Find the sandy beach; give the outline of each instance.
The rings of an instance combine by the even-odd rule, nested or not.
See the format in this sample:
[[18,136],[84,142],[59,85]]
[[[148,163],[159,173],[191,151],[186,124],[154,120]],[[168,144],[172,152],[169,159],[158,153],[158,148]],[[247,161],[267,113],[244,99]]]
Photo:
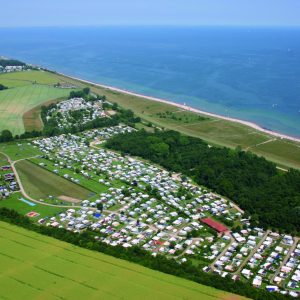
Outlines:
[[285,139],[296,142],[300,142],[300,138],[298,138],[287,135],[277,132],[265,129],[256,124],[251,122],[229,117],[224,116],[208,112],[198,109],[185,105],[174,102],[170,100],[158,98],[141,94],[111,86],[109,86],[75,77],[66,74],[60,73],[56,73],[58,74],[76,80],[89,84],[110,90],[119,92],[134,96],[139,97],[153,101],[164,103],[175,106],[181,109],[193,112],[200,114],[233,122],[242,124],[264,133],[268,134],[281,139]]

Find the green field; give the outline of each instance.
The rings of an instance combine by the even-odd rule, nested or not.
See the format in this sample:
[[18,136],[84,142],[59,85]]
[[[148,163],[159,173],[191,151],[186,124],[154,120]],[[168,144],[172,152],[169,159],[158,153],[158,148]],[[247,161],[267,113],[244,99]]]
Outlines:
[[20,141],[20,142],[0,143],[0,152],[3,152],[10,157],[11,160],[14,161],[26,158],[32,157],[38,155],[42,155],[42,152],[38,149],[30,145],[28,145],[28,142]]
[[0,297],[4,299],[98,299],[161,299],[165,300],[172,299],[199,299],[203,300],[218,299],[244,299],[244,298],[221,291],[179,278],[152,270],[99,253],[83,249],[0,221],[0,242],[1,246],[0,253],[1,258],[0,279]]
[[88,190],[45,169],[31,162],[26,160],[18,161],[15,166],[20,177],[23,186],[27,194],[31,197],[37,200],[49,197],[49,195],[56,197],[62,196],[66,196],[82,200],[86,199],[90,197],[91,191]]
[[8,89],[0,92],[0,112],[1,116],[0,123],[0,131],[6,129],[10,130],[14,135],[23,133],[25,129],[23,121],[23,116],[26,112],[39,105],[45,102],[50,100],[68,96],[70,91],[66,89],[63,89],[42,85],[33,84],[25,86]]
[[35,212],[39,213],[39,216],[38,216],[33,219],[38,219],[46,217],[52,217],[55,215],[65,211],[65,209],[56,207],[39,204],[34,205],[36,206],[31,206],[26,203],[19,200],[21,198],[28,200],[20,193],[19,192],[11,194],[9,198],[2,200],[0,200],[0,207],[4,207],[10,209],[16,210],[19,214],[25,215],[29,213],[30,212]]
[[34,83],[48,85],[53,85],[62,81],[56,75],[48,72],[40,71],[26,71],[22,72],[14,72],[10,73],[0,74],[0,83],[10,88],[23,86],[27,85],[31,85]]

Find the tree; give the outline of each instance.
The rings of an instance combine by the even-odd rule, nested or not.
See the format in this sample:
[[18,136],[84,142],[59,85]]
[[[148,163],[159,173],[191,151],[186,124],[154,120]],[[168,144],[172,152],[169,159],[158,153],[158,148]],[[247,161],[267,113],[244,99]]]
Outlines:
[[8,130],[3,130],[1,134],[0,140],[3,142],[8,142],[13,140],[13,136],[11,132]]
[[86,87],[84,88],[82,89],[84,90],[82,90],[85,95],[89,95],[90,91],[90,88]]
[[103,204],[101,203],[97,203],[97,206],[96,204],[97,209],[101,211],[102,213],[103,209]]

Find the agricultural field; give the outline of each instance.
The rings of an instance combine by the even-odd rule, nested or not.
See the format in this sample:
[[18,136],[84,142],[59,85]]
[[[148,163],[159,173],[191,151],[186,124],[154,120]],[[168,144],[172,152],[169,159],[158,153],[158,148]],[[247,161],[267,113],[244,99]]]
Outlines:
[[27,160],[24,160],[17,162],[15,166],[22,182],[22,184],[27,194],[31,197],[35,199],[39,199],[48,198],[50,195],[56,198],[69,197],[75,200],[69,204],[75,203],[88,198],[91,196],[91,191],[84,188],[61,177],[54,174]]
[[50,100],[57,99],[63,97],[68,97],[70,90],[66,89],[56,88],[51,86],[35,84],[17,87],[1,91],[0,94],[0,111],[1,115],[0,124],[0,130],[9,129],[14,135],[24,133],[25,129],[23,120],[23,116],[26,112],[43,103]]
[[179,278],[152,270],[99,253],[83,249],[6,223],[0,222],[1,263],[0,278],[0,295],[5,299],[23,298],[28,299],[77,299],[79,294],[81,298],[106,299],[188,299],[200,299],[204,300],[223,299],[245,299],[245,298],[227,293],[205,286]]

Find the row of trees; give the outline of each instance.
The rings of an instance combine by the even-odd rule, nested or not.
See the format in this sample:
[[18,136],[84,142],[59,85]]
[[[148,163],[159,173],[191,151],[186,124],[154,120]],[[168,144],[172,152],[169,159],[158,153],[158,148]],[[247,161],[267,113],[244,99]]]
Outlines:
[[264,290],[253,288],[250,284],[239,281],[236,282],[230,279],[220,277],[217,275],[203,272],[200,268],[195,266],[191,263],[185,263],[179,264],[173,259],[169,259],[162,255],[158,255],[155,259],[150,253],[138,247],[133,247],[125,249],[121,246],[111,246],[99,241],[95,241],[95,233],[88,230],[82,233],[74,233],[62,228],[55,228],[38,225],[32,222],[29,218],[19,214],[15,211],[4,208],[0,208],[0,220],[34,231],[38,233],[58,239],[72,244],[78,246],[110,255],[122,259],[136,263],[149,268],[197,282],[198,283],[233,293],[239,294],[253,299],[276,300],[291,299],[291,297],[282,295],[277,293],[270,293]]
[[145,131],[140,131],[134,133],[119,135],[114,137],[107,142],[107,147],[126,153],[148,159],[165,167],[170,170],[181,173],[192,178],[199,184],[204,185],[221,194],[231,199],[250,214],[254,225],[259,224],[266,228],[271,228],[295,234],[300,233],[300,171],[291,170],[283,174],[278,172],[274,164],[249,152],[244,152],[239,149],[233,150],[226,148],[208,147],[207,143],[199,139],[182,135],[178,132],[172,131],[149,133]]

